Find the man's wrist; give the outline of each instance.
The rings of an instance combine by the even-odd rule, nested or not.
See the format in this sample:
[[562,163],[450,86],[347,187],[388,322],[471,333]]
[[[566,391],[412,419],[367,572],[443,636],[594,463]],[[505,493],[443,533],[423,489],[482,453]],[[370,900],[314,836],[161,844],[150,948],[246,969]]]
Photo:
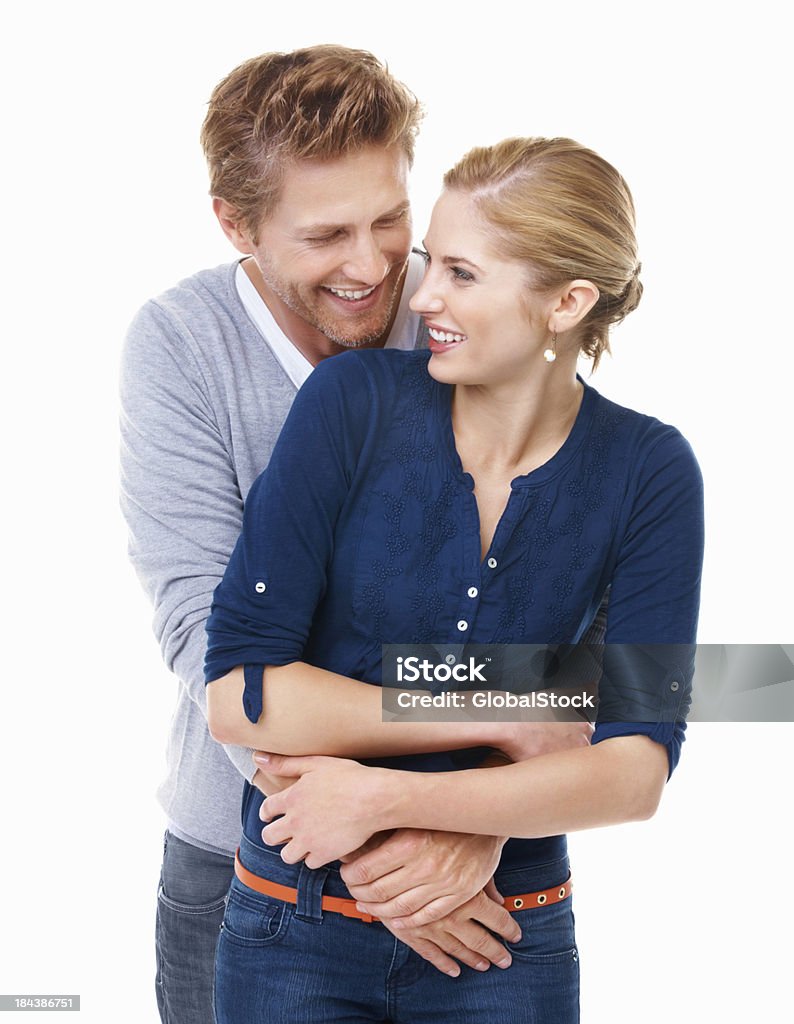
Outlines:
[[[502,751],[507,744],[513,729],[513,723],[508,721],[501,721],[491,720],[477,723],[480,728],[480,741],[479,745],[492,748],[496,751]],[[508,756],[507,761],[511,761]]]

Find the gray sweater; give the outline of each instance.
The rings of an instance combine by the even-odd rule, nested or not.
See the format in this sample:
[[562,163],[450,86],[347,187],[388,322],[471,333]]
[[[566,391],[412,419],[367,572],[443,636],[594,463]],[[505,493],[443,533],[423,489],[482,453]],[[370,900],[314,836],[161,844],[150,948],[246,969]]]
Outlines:
[[[208,734],[203,673],[205,627],[215,587],[219,583],[241,527],[243,502],[254,480],[266,465],[297,390],[242,305],[235,284],[236,262],[194,275],[142,308],[130,327],[123,352],[121,374],[121,504],[129,529],[129,556],[154,606],[154,629],[166,663],[180,682],[167,750],[167,775],[157,793],[173,833],[201,848],[232,854],[239,840],[242,780],[254,774],[249,750],[217,744]],[[414,347],[423,333],[417,316],[396,318],[406,337],[389,337],[389,346]],[[412,272],[421,257],[412,254]]]

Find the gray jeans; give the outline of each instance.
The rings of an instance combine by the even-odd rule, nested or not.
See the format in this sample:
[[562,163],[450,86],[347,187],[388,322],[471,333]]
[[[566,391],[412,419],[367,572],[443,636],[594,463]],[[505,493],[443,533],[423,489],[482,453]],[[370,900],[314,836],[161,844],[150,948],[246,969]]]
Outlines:
[[214,1024],[213,991],[215,951],[228,891],[233,875],[233,859],[200,849],[166,832],[157,906],[156,929],[157,972],[155,989],[162,1024]]

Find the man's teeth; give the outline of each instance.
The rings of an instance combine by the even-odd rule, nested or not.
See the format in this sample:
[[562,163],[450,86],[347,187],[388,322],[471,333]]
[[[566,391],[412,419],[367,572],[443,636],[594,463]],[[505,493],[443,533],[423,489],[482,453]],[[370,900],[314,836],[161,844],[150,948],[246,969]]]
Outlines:
[[372,293],[377,286],[373,286],[367,289],[361,290],[346,290],[334,288],[329,286],[328,290],[338,297],[349,300],[359,300],[366,297]]
[[466,336],[460,334],[442,331],[432,328],[428,328],[429,333],[433,340],[443,343],[459,342],[465,340]]

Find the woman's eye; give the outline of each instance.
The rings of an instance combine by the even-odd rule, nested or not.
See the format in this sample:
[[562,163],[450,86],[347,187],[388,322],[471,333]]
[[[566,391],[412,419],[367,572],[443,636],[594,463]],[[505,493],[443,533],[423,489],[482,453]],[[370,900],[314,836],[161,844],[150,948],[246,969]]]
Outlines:
[[457,266],[451,266],[450,269],[456,280],[464,282],[470,282],[475,280],[472,274]]

